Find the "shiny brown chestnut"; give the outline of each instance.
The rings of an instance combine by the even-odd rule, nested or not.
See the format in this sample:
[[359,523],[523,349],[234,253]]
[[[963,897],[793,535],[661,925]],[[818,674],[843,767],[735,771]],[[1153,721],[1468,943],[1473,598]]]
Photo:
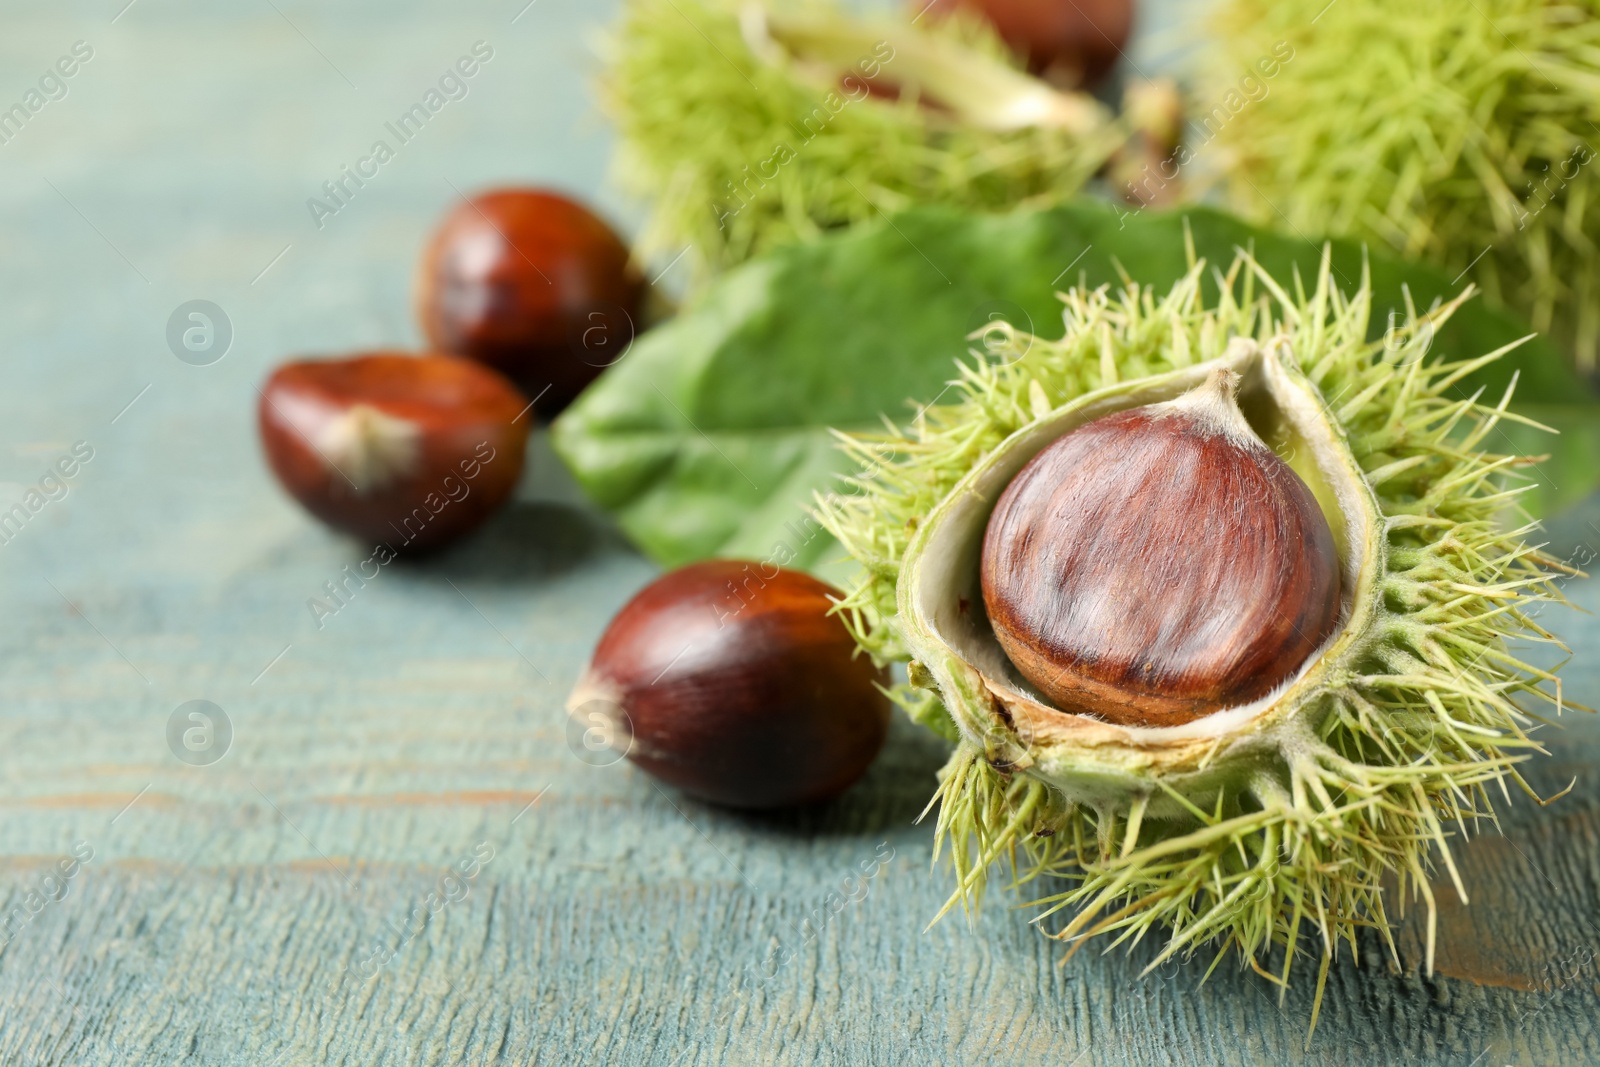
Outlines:
[[457,206],[445,217],[425,250],[416,281],[416,301],[421,327],[434,349],[474,358],[496,368],[524,389],[542,415],[551,416],[566,407],[590,382],[625,353],[638,327],[644,286],[625,244],[603,220],[575,201],[549,191],[527,188],[505,188],[483,193]]
[[1220,369],[1203,386],[1175,400],[1108,415],[1066,433],[1034,457],[1006,487],[989,520],[982,549],[981,576],[984,604],[999,642],[1017,670],[1060,708],[1129,725],[1172,726],[1263,697],[1292,676],[1336,627],[1340,608],[1340,571],[1333,533],[1310,488],[1253,432],[1234,400],[1238,375]]
[[888,675],[861,652],[839,616],[829,614],[840,593],[809,575],[768,564],[716,560],[693,564],[659,578],[630,601],[609,624],[567,706],[574,714],[605,715],[622,738],[631,739],[627,757],[651,775],[697,797],[736,808],[761,809],[823,801],[842,792],[862,775],[880,750],[887,732],[891,706],[879,687],[888,685]]
[[912,0],[911,6],[919,11],[930,7],[933,14],[960,8],[985,16],[1011,48],[1027,59],[1029,70],[1064,89],[1092,87],[1104,79],[1118,61],[1132,33],[1135,7],[1134,0],[933,0]]
[[258,409],[260,431],[269,465],[285,489],[315,516],[331,526],[398,551],[430,550],[475,528],[507,499],[521,475],[530,418],[527,400],[500,374],[475,362],[451,356],[378,352],[345,359],[295,361],[277,368],[262,389]]

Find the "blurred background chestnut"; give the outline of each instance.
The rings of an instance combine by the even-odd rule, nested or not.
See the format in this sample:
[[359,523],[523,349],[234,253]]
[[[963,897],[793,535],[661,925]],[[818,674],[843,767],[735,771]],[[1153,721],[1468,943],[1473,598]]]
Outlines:
[[932,0],[912,0],[912,7],[934,16],[960,8],[985,17],[1012,49],[1027,60],[1029,70],[1064,89],[1093,88],[1107,77],[1122,55],[1132,33],[1135,11],[1135,0]]
[[860,651],[840,617],[829,614],[840,592],[809,575],[767,564],[712,559],[664,575],[634,597],[610,622],[567,706],[573,713],[609,719],[616,735],[631,741],[627,757],[656,778],[704,799],[733,807],[759,809],[818,802],[838,795],[861,777],[881,749],[888,730],[890,703],[879,687],[889,685],[889,676]]
[[476,362],[451,356],[377,352],[346,359],[296,361],[278,367],[262,389],[258,409],[261,437],[269,465],[286,490],[308,510],[330,526],[400,551],[436,548],[478,526],[506,500],[520,479],[531,416],[527,401],[504,376]]
[[585,386],[624,354],[638,328],[644,283],[630,261],[628,248],[608,225],[583,205],[553,192],[528,188],[505,188],[486,192],[460,204],[445,217],[425,250],[417,277],[416,302],[421,326],[432,348],[473,358],[500,370],[525,390],[541,414],[550,417],[567,406]]

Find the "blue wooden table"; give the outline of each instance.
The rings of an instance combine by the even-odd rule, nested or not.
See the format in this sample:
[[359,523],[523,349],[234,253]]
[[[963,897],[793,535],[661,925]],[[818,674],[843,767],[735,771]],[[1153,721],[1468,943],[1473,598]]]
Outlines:
[[[1437,974],[1420,975],[1418,930],[1407,926],[1397,967],[1372,944],[1334,969],[1316,1038],[1305,1047],[1310,983],[1279,1000],[1255,976],[1172,965],[1140,981],[1150,951],[1069,961],[999,895],[970,926],[958,917],[924,930],[949,889],[946,872],[929,870],[931,828],[917,825],[943,746],[901,721],[868,778],[822,810],[751,817],[714,809],[660,789],[626,764],[593,767],[570,742],[561,703],[606,620],[653,572],[575,492],[540,438],[516,503],[472,541],[422,564],[391,564],[321,625],[306,604],[364,552],[317,527],[278,492],[259,459],[252,414],[256,387],[283,357],[418,341],[407,303],[412,263],[429,225],[464,192],[506,179],[554,184],[596,201],[627,229],[638,220],[600,184],[611,145],[590,93],[588,35],[612,7],[573,0],[348,3],[83,0],[0,4],[0,107],[24,105],[0,146],[0,510],[22,502],[25,514],[0,532],[0,1065],[626,1063],[630,1064],[1285,1063],[1567,1064],[1600,1061],[1600,723],[1572,714],[1545,734],[1553,755],[1530,775],[1543,791],[1578,785],[1548,812],[1516,797],[1502,826],[1459,851],[1471,907],[1443,888]],[[493,57],[331,215],[307,206],[480,41]],[[1553,608],[1546,619],[1577,651],[1565,675],[1570,700],[1600,700],[1597,619]],[[195,299],[219,307],[231,334],[174,354],[168,320]],[[1562,555],[1600,547],[1600,501],[1553,525]],[[1572,599],[1600,609],[1600,584],[1574,581]]]

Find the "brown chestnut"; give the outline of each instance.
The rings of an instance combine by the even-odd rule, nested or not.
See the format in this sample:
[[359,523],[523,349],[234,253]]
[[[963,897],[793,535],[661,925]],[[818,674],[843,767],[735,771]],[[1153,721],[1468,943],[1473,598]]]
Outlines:
[[627,757],[651,775],[697,797],[732,807],[759,809],[818,802],[839,794],[863,774],[884,743],[891,709],[882,689],[889,676],[860,651],[840,617],[829,613],[840,593],[809,575],[768,564],[718,560],[693,564],[659,578],[631,600],[610,623],[567,706],[575,713],[601,708],[631,741]]
[[1065,89],[1092,87],[1106,77],[1121,56],[1133,30],[1134,0],[935,0],[931,5],[925,0],[912,0],[913,9],[931,8],[932,15],[960,7],[984,16],[1011,48],[1026,59],[1030,71]]
[[1238,375],[1220,369],[1201,387],[1175,400],[1108,415],[1070,431],[1038,453],[1007,486],[990,517],[981,553],[983,601],[998,640],[1017,670],[1060,708],[1131,725],[1174,725],[1262,697],[1290,678],[1331,633],[1340,613],[1340,570],[1333,533],[1310,488],[1252,430],[1233,399]]
[[520,478],[531,417],[526,399],[503,376],[473,361],[449,356],[378,352],[345,359],[295,361],[277,368],[260,392],[259,426],[269,466],[287,491],[321,521],[371,542],[384,542],[396,551],[433,549],[476,527],[507,499]]
[[637,327],[644,288],[625,244],[606,223],[581,204],[551,191],[508,187],[484,193],[460,204],[445,217],[424,252],[416,282],[416,300],[421,326],[432,348],[477,359],[499,370],[524,389],[542,415],[551,416],[563,409],[597,376],[626,352]]

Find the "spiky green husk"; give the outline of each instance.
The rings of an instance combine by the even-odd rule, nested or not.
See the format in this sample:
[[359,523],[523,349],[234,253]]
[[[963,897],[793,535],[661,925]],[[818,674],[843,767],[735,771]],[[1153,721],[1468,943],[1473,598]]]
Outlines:
[[[829,107],[828,86],[789,60],[754,54],[741,27],[738,0],[631,0],[609,49],[604,94],[623,138],[615,171],[623,186],[654,202],[653,215],[639,242],[641,253],[674,256],[685,249],[704,277],[767,249],[926,202],[981,209],[1052,204],[1079,192],[1121,141],[1109,128],[1076,132],[1040,126],[1009,130],[986,129],[918,104],[913,86],[899,101],[838,91]],[[922,20],[912,27],[909,13],[875,22],[855,20],[828,2],[787,5],[841,39],[896,43],[924,40],[956,44],[998,64],[1012,64],[998,38],[973,20]],[[882,63],[876,85],[892,86],[912,75],[903,53]],[[874,43],[867,43],[847,59],[874,60]]]
[[[1152,791],[1112,804],[1073,804],[1037,770],[992,758],[996,747],[955,726],[918,662],[897,695],[911,716],[958,742],[939,786],[938,846],[954,867],[957,887],[948,905],[976,906],[991,866],[1007,860],[1018,884],[1049,874],[1072,880],[1073,888],[1044,897],[1042,918],[1068,909],[1076,914],[1053,935],[1065,939],[1110,932],[1120,944],[1164,928],[1167,943],[1151,966],[1210,942],[1285,985],[1303,920],[1312,921],[1321,940],[1323,976],[1342,939],[1355,951],[1357,927],[1391,928],[1382,882],[1397,877],[1401,899],[1420,896],[1427,906],[1430,967],[1433,938],[1431,872],[1441,862],[1464,897],[1448,841],[1493,814],[1490,789],[1526,788],[1515,765],[1541,749],[1526,733],[1533,718],[1515,699],[1561,701],[1555,677],[1518,661],[1509,644],[1519,638],[1555,642],[1535,620],[1535,604],[1560,597],[1549,581],[1560,566],[1523,542],[1532,526],[1508,531],[1502,521],[1518,494],[1505,475],[1525,460],[1491,452],[1510,392],[1492,407],[1450,395],[1455,382],[1502,351],[1455,365],[1427,359],[1428,339],[1468,295],[1410,320],[1380,343],[1367,342],[1371,308],[1366,279],[1351,296],[1335,288],[1326,263],[1309,294],[1297,281],[1290,293],[1243,256],[1216,282],[1222,294],[1214,307],[1204,307],[1201,264],[1163,297],[1139,286],[1065,293],[1065,338],[1052,342],[1004,330],[953,385],[956,402],[926,407],[907,428],[841,439],[864,471],[819,505],[823,521],[864,568],[842,607],[862,646],[882,661],[909,659],[896,593],[907,548],[921,524],[966,474],[1014,432],[1092,390],[1223,356],[1231,338],[1283,339],[1346,439],[1351,459],[1377,500],[1385,571],[1376,576],[1376,608],[1346,663],[1297,705],[1296,718],[1271,739],[1276,758],[1264,767],[1242,765],[1204,809],[1158,774]],[[1235,759],[1231,738],[1217,739],[1216,760]],[[1286,949],[1278,975],[1267,974],[1275,945]],[[1009,735],[1009,723],[997,719],[988,729]]]
[[[1399,5],[1381,0],[1229,0],[1207,18],[1214,31],[1207,81],[1194,97],[1198,165],[1223,168],[1235,208],[1264,223],[1313,235],[1354,235],[1470,275],[1490,298],[1520,310],[1572,351],[1579,367],[1593,372],[1600,336],[1600,218],[1595,160],[1600,139],[1600,3],[1541,0],[1427,0]],[[1259,77],[1255,66],[1284,41],[1295,53],[1271,80]],[[1251,100],[1239,90],[1245,74],[1264,96]]]

